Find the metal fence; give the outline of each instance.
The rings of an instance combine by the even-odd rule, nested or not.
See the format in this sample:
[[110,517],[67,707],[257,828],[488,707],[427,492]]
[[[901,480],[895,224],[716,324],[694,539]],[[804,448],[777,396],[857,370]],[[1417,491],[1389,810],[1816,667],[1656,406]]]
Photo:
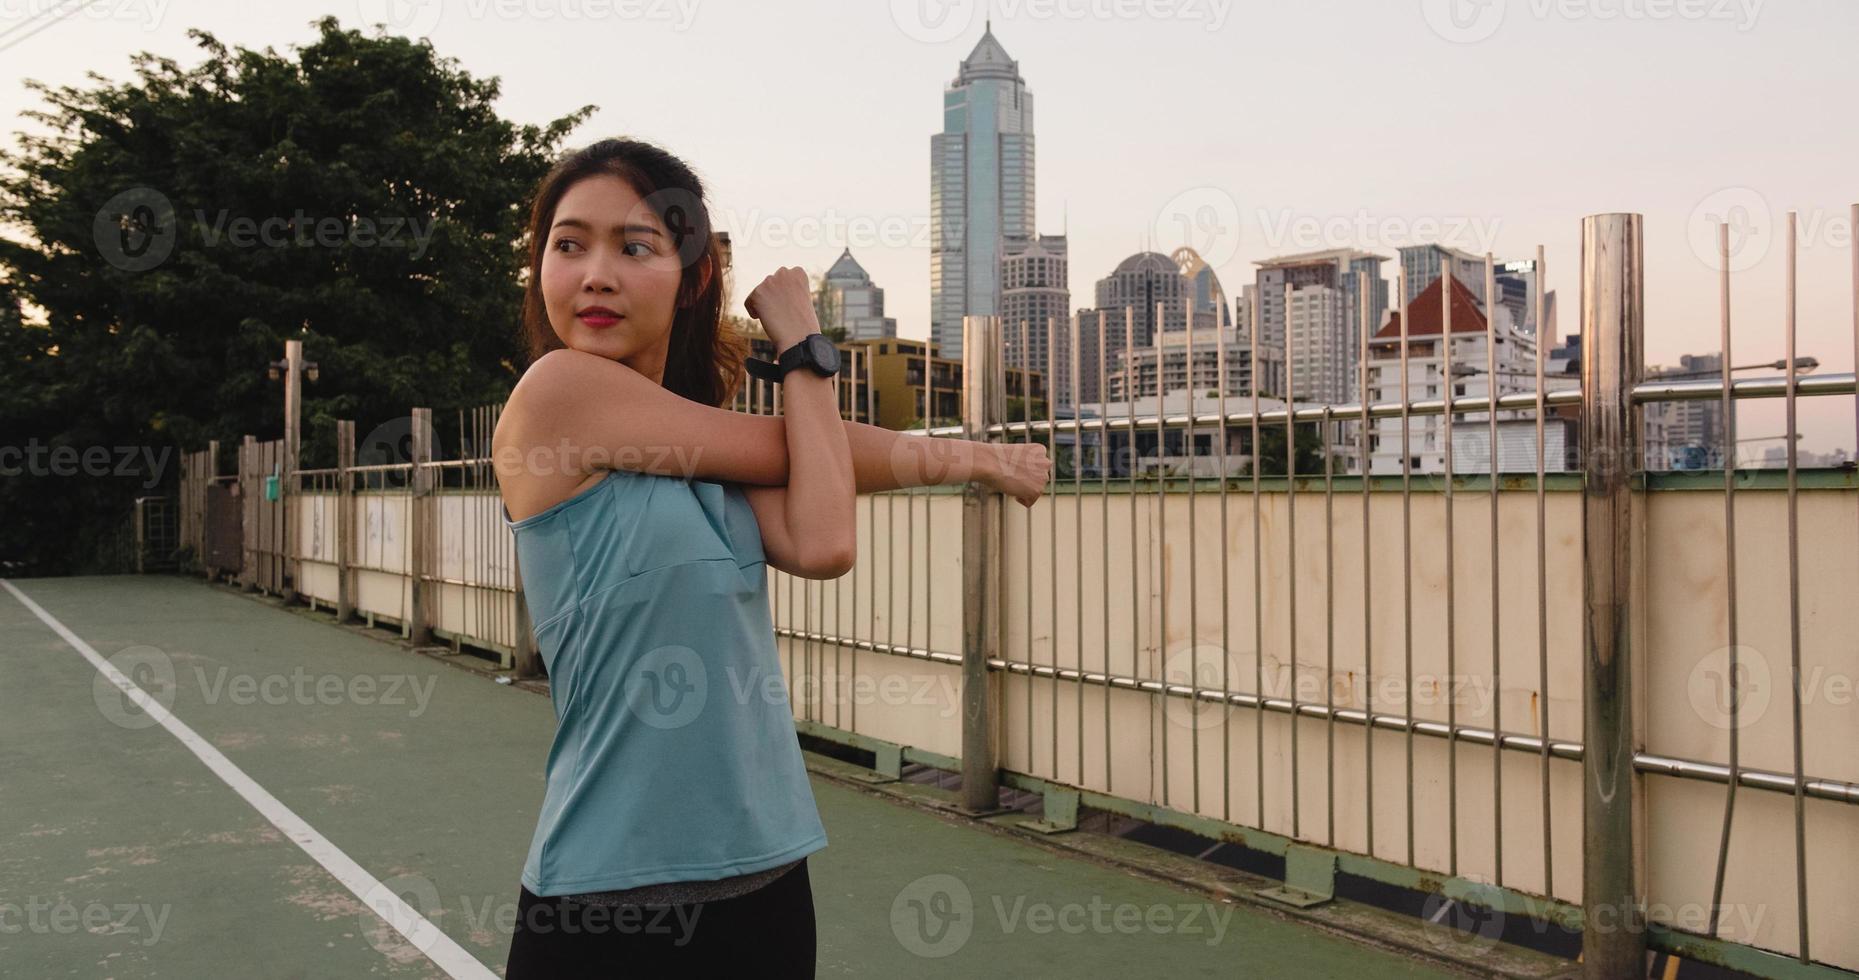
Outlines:
[[[1415,400],[1408,388],[1409,312],[1402,303],[1398,402],[1310,406],[1220,395],[1215,411],[1144,414],[1109,401],[1067,418],[1008,418],[1000,321],[966,320],[963,425],[917,431],[924,437],[1047,442],[1060,465],[1042,501],[1028,510],[974,484],[868,494],[858,504],[859,561],[840,579],[817,582],[770,569],[772,607],[798,729],[872,751],[883,779],[911,761],[962,773],[962,801],[974,813],[996,807],[1001,784],[1043,796],[1043,828],[1066,831],[1083,805],[1177,826],[1283,858],[1286,903],[1323,903],[1348,874],[1580,931],[1588,977],[1640,976],[1648,946],[1768,976],[1832,976],[1859,969],[1859,874],[1859,711],[1853,710],[1859,602],[1859,480],[1851,470],[1803,470],[1794,464],[1797,398],[1854,395],[1853,375],[1647,382],[1643,360],[1643,260],[1639,216],[1608,214],[1583,222],[1580,388],[1546,385],[1540,344],[1533,391]],[[419,408],[356,445],[352,423],[340,423],[338,467],[286,474],[279,583],[261,571],[277,530],[252,509],[267,459],[248,439],[245,585],[293,590],[311,603],[492,653],[504,666],[540,671],[487,451],[495,407],[460,417],[458,459],[436,460],[430,412]],[[1785,472],[1647,473],[1640,421],[1649,403],[1715,398],[1732,447],[1739,402],[1783,399],[1790,446]],[[1454,426],[1496,432],[1534,419],[1534,470],[1506,468],[1515,452],[1452,437]],[[1407,449],[1418,419],[1439,426],[1446,472],[1414,472]],[[1543,435],[1559,414],[1578,418],[1577,472],[1558,472],[1560,443]],[[1401,439],[1400,474],[1365,473],[1376,439]],[[1182,447],[1206,444],[1224,478],[1184,475]],[[1301,427],[1317,428],[1321,472],[1297,470]],[[745,391],[737,410],[780,412],[779,387]],[[1263,354],[1295,378],[1296,349],[1249,348],[1256,378]],[[1794,237],[1790,236],[1785,345],[1794,364]],[[1360,323],[1356,390],[1370,391],[1369,322]],[[1721,356],[1732,363],[1726,252]],[[1070,376],[1076,402],[1080,320],[1072,318]],[[1442,338],[1472,337],[1451,329],[1450,290],[1442,290]],[[212,516],[182,514],[183,537],[198,537]],[[1494,321],[1485,324],[1486,371],[1496,377]],[[1110,392],[1099,335],[1099,392]],[[1454,340],[1440,345],[1450,379]]]
[[[1406,391],[1408,336],[1402,334],[1399,402],[1315,407],[1260,409],[1257,395],[1211,412],[1136,416],[1133,405],[1100,404],[1071,418],[1000,418],[1000,322],[968,319],[965,424],[927,435],[1047,441],[1062,466],[1047,497],[1029,511],[980,490],[938,487],[872,496],[861,503],[859,562],[842,579],[820,583],[777,573],[773,599],[801,729],[870,749],[892,773],[905,760],[962,770],[970,807],[992,806],[997,781],[1043,794],[1051,827],[1070,826],[1079,803],[1164,821],[1285,857],[1288,902],[1324,901],[1339,874],[1360,875],[1583,930],[1583,970],[1595,977],[1642,975],[1648,946],[1768,976],[1827,975],[1859,968],[1859,877],[1851,874],[1859,830],[1859,718],[1852,695],[1859,621],[1859,483],[1851,469],[1803,472],[1794,463],[1796,398],[1854,394],[1853,375],[1647,383],[1643,359],[1643,258],[1638,215],[1598,215],[1583,222],[1581,387],[1550,390],[1538,348],[1535,391],[1417,401]],[[1731,446],[1738,402],[1778,397],[1787,403],[1789,466],[1777,472],[1647,473],[1641,437],[1643,407],[1660,400],[1717,398]],[[1427,416],[1444,429],[1445,473],[1342,474],[1329,453],[1317,474],[1295,472],[1295,429],[1309,424],[1366,460],[1379,419],[1397,419],[1402,440]],[[1168,472],[1172,440],[1251,451],[1273,427],[1283,432],[1284,478],[1249,464],[1240,479],[1186,479]],[[1453,425],[1495,429],[1507,410],[1536,419],[1534,472],[1505,471],[1498,455],[1453,459]],[[1579,415],[1579,473],[1553,473],[1542,433],[1559,408]],[[1369,390],[1368,324],[1362,324],[1357,391]],[[1785,360],[1795,363],[1792,246]],[[1732,355],[1726,254],[1723,357]],[[1800,549],[1803,522],[1819,548]]]

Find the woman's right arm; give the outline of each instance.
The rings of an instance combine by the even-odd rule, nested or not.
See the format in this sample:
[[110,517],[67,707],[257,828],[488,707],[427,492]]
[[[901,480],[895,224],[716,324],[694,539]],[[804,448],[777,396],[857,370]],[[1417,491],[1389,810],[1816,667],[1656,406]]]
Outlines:
[[608,468],[722,482],[777,483],[786,481],[787,459],[781,439],[784,426],[780,417],[752,415],[704,405],[680,396],[618,361],[569,348],[547,352],[527,369],[509,397],[499,421],[494,465],[499,476],[589,474]]

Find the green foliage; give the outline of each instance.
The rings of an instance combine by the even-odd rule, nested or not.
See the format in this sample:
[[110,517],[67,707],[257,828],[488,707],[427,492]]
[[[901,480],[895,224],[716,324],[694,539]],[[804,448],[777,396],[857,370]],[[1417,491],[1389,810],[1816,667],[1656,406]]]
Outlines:
[[[320,380],[305,386],[302,415],[305,466],[333,465],[333,419],[355,418],[359,436],[417,405],[431,406],[440,425],[458,409],[502,400],[520,372],[521,239],[529,195],[589,106],[542,126],[516,125],[497,115],[498,80],[473,78],[424,42],[342,29],[327,17],[313,42],[289,54],[228,48],[206,31],[190,31],[206,59],[191,69],[145,53],[134,58],[134,79],[117,84],[93,73],[87,87],[31,86],[46,102],[33,116],[50,132],[22,138],[0,174],[0,211],[12,234],[0,242],[0,263],[11,286],[0,314],[0,446],[148,447],[167,456],[166,471],[126,477],[0,475],[0,504],[14,517],[0,533],[0,557],[28,556],[46,571],[87,567],[62,551],[79,524],[118,524],[152,477],[174,486],[180,449],[282,435],[282,383],[267,380],[266,364],[283,356],[285,339],[301,339]],[[20,303],[38,326],[21,325]]]
[[[1324,451],[1318,423],[1301,423],[1296,426],[1296,475],[1322,475],[1324,466]],[[1262,425],[1260,432],[1260,463],[1258,472],[1262,476],[1281,476],[1285,475],[1286,445],[1284,425]],[[1249,442],[1249,431],[1245,437]]]

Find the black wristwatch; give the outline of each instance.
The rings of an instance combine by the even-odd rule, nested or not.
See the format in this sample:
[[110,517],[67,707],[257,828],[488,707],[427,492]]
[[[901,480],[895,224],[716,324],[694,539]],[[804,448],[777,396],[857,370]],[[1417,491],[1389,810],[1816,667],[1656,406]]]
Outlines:
[[841,365],[840,354],[835,344],[822,334],[816,332],[805,337],[781,353],[775,362],[752,357],[745,358],[744,363],[749,373],[765,381],[780,384],[786,373],[798,367],[805,366],[820,376],[832,376],[839,372]]

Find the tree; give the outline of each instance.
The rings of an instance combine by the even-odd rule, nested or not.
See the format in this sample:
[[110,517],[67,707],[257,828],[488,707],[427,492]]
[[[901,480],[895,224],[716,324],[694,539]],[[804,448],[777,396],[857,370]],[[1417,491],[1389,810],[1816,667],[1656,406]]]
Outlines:
[[[520,371],[521,243],[527,200],[569,131],[593,110],[589,105],[542,126],[512,124],[495,113],[498,80],[473,78],[424,42],[342,29],[328,17],[316,23],[318,38],[290,55],[228,48],[206,31],[190,31],[206,60],[191,68],[145,53],[133,58],[134,79],[119,85],[92,73],[90,86],[52,88],[32,82],[47,108],[29,114],[50,129],[0,158],[0,215],[22,235],[0,242],[0,264],[26,307],[42,313],[44,336],[28,338],[7,324],[0,387],[28,393],[5,401],[4,427],[53,444],[170,450],[164,483],[178,475],[178,450],[282,433],[282,390],[264,374],[289,338],[301,339],[321,378],[303,392],[304,465],[333,464],[333,419],[353,418],[362,434],[420,403],[442,424],[454,409],[502,400]],[[38,524],[45,482],[7,476],[0,497],[10,513],[0,551],[31,551],[46,568],[74,569],[84,564],[60,547],[71,524]],[[119,522],[142,480],[83,479],[71,520]]]
[[[1323,473],[1324,447],[1319,431],[1319,423],[1299,423],[1296,427],[1296,474],[1300,476],[1319,475]],[[1261,426],[1259,443],[1261,448],[1258,473],[1262,476],[1283,476],[1285,472],[1286,442],[1283,425]],[[1249,441],[1251,435],[1248,430],[1243,437]]]

